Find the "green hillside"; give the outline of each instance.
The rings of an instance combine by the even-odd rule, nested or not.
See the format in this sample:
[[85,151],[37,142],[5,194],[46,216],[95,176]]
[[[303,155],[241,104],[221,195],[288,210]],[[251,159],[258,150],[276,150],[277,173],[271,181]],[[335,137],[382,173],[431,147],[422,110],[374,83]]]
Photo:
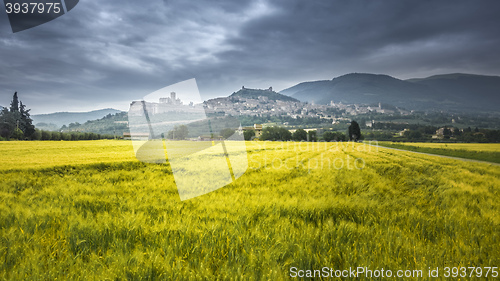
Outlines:
[[[60,112],[48,114],[44,114],[32,115],[33,123],[35,126],[39,123],[44,123],[48,125],[53,124],[53,127],[59,128],[64,125],[68,125],[76,122],[80,123],[84,123],[90,120],[95,120],[107,115],[122,112],[122,111],[110,108],[104,109],[87,112]],[[38,128],[43,126],[37,126]]]
[[246,88],[242,88],[242,89],[236,92],[229,96],[231,98],[240,97],[244,98],[257,99],[261,96],[267,97],[270,100],[276,101],[277,100],[287,101],[298,102],[298,100],[292,97],[281,94],[271,90],[251,89]]
[[90,120],[82,124],[75,122],[68,125],[64,125],[61,129],[61,131],[66,132],[76,131],[81,132],[90,132],[98,134],[106,134],[110,135],[123,136],[123,133],[129,131],[128,127],[128,123],[127,112],[118,112],[120,113],[113,114],[109,113],[109,114],[99,119],[95,120]]

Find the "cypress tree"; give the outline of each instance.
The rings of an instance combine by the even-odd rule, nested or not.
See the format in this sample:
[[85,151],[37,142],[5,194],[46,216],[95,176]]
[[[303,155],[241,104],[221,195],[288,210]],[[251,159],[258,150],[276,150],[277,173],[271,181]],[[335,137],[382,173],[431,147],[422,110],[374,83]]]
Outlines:
[[19,101],[18,97],[17,92],[15,92],[11,104],[10,109],[4,108],[0,113],[0,135],[3,137],[8,138],[12,137],[18,139],[22,139],[25,137],[31,137],[35,132],[35,127],[32,123],[33,121],[30,116],[30,109],[26,109],[26,107],[23,103]]
[[12,103],[11,101],[10,112],[18,112],[19,110],[19,103],[18,99],[17,92],[15,92],[13,98]]
[[349,139],[352,140],[356,141],[360,139],[361,137],[361,133],[359,124],[355,121],[352,121],[350,126],[349,127],[348,131],[349,133]]

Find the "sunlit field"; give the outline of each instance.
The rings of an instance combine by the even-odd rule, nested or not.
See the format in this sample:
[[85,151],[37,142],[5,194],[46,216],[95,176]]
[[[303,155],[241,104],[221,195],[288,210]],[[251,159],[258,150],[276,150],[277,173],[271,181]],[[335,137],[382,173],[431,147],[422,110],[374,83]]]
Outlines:
[[[431,148],[449,149],[454,150],[469,150],[473,151],[496,152],[500,152],[500,143],[418,143],[406,142],[404,143],[397,143],[399,144],[413,146]],[[382,142],[385,143],[387,142]]]
[[[84,141],[79,142],[0,142],[0,280],[289,280],[292,267],[303,270],[329,268],[342,270],[359,267],[390,270],[423,270],[423,277],[417,280],[449,280],[443,277],[430,279],[427,274],[428,267],[499,267],[500,261],[500,166],[445,158],[369,146],[364,144],[338,143],[247,142],[249,166],[245,174],[226,186],[202,196],[184,201],[180,199],[169,164],[147,164],[135,160],[131,141]],[[356,280],[377,280],[360,275]],[[416,280],[392,276],[393,280]],[[495,280],[491,276],[480,280]]]
[[38,168],[42,168],[65,165],[73,165],[103,163],[130,161],[136,161],[133,149],[130,141],[120,141],[99,140],[95,141],[42,141],[28,142],[6,141],[0,142],[0,170],[13,169]]
[[390,142],[379,142],[378,144],[383,146],[419,152],[435,154],[447,156],[464,158],[489,162],[500,163],[500,143],[414,143],[396,142],[398,143]]

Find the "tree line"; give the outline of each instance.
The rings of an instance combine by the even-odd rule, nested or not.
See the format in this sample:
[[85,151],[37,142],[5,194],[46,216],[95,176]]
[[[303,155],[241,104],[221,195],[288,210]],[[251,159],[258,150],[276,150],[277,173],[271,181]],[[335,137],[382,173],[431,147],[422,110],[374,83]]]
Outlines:
[[[329,142],[334,141],[357,141],[363,139],[359,125],[356,121],[352,121],[347,133],[347,135],[341,132],[327,131],[322,134],[322,136],[319,136],[316,130],[311,130],[307,131],[301,128],[294,131],[293,133],[283,127],[274,126],[268,127],[263,128],[262,134],[259,139],[261,140],[282,141],[313,141],[311,142],[320,141],[325,141]],[[250,140],[254,136],[256,132],[250,131],[248,131],[253,133],[245,133],[245,140]]]
[[0,113],[0,140],[81,140],[114,139],[113,135],[100,134],[83,132],[70,132],[48,131],[36,129],[30,116],[30,109],[26,109],[26,105],[19,100],[17,92],[15,92],[11,101],[10,108],[3,108]]
[[[434,140],[441,141],[466,142],[485,143],[496,143],[500,142],[500,130],[486,129],[481,129],[477,128],[473,129],[469,127],[462,129],[455,127],[448,126],[442,127],[415,124],[395,124],[387,123],[382,125],[394,131],[401,130],[403,134],[400,136],[399,134],[395,135],[394,132],[375,130],[369,132],[365,132],[366,139],[375,140],[398,141],[410,141],[425,142]],[[439,135],[437,139],[433,139],[433,135],[437,135],[437,131],[441,129],[442,128],[442,134]]]

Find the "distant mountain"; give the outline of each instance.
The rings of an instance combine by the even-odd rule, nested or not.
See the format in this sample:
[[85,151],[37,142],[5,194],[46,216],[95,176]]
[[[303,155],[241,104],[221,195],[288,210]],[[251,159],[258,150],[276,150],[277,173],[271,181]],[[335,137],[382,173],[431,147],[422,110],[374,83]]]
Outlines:
[[499,110],[500,106],[500,77],[496,76],[491,76],[477,75],[456,73],[452,74],[438,75],[420,79],[411,79],[405,80],[416,84],[425,85],[433,89],[436,94],[452,99],[463,105],[470,104],[480,108]]
[[314,102],[324,104],[333,102],[372,104],[381,102],[409,109],[423,109],[468,110],[472,111],[483,110],[498,111],[498,105],[500,101],[500,77],[462,74],[439,75],[421,79],[402,80],[386,75],[352,73],[329,80],[305,82],[284,90],[279,93],[294,97],[302,101]]
[[298,100],[292,97],[278,93],[272,90],[272,88],[266,89],[268,90],[254,89],[243,88],[236,92],[235,92],[228,97],[230,98],[241,97],[243,98],[258,99],[259,96],[263,96],[269,98],[267,99],[275,101],[278,100],[287,101],[298,102]]
[[[71,123],[75,123],[77,122],[82,124],[90,120],[94,120],[99,119],[109,114],[115,114],[123,111],[109,108],[108,109],[104,109],[87,112],[62,112],[47,114],[32,115],[33,123],[36,127],[44,127],[45,129],[52,128],[59,128],[64,125],[68,125]],[[36,126],[36,125],[40,123],[45,123],[40,126]],[[53,126],[49,125],[53,123]]]

